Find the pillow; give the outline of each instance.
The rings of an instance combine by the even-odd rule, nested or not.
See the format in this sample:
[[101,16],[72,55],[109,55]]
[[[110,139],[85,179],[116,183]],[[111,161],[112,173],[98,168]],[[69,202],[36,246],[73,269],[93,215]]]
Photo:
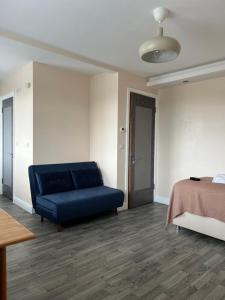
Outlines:
[[102,186],[103,184],[103,182],[100,170],[97,168],[93,169],[87,169],[73,170],[71,171],[74,184],[75,188],[78,189],[82,189],[91,187]]
[[50,172],[36,173],[37,183],[38,181],[39,190],[41,195],[57,193],[75,189],[74,188],[74,186],[70,171],[59,171],[57,172]]
[[225,174],[217,174],[219,175],[214,176],[212,182],[214,183],[218,183],[225,184]]

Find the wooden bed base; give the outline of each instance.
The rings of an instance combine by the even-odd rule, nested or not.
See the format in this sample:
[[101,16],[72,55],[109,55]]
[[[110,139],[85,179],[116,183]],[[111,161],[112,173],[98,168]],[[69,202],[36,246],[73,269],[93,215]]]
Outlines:
[[177,226],[189,229],[209,236],[225,241],[225,223],[221,221],[212,218],[199,216],[186,212],[185,213],[173,219],[173,224],[177,225]]

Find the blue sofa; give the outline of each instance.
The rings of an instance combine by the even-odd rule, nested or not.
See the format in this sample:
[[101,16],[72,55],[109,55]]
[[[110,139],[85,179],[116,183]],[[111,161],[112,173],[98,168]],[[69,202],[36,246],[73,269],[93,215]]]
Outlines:
[[58,230],[61,230],[61,224],[65,222],[86,216],[108,211],[113,211],[117,212],[117,208],[123,206],[124,194],[122,191],[112,188],[104,186],[103,183],[101,172],[95,162],[82,162],[80,163],[46,164],[47,165],[33,165],[29,167],[29,177],[33,207],[36,213],[40,215],[42,221],[46,218],[58,225]]

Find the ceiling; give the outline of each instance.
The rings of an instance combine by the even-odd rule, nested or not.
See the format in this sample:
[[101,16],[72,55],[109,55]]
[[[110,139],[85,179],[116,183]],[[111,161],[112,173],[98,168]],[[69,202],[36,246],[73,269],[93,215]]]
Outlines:
[[92,75],[110,71],[110,70],[99,67],[92,64],[81,61],[54,52],[36,47],[4,37],[0,35],[0,58],[1,56],[0,65],[0,80],[3,79],[9,74],[21,68],[22,66],[31,61],[34,61],[72,70],[76,70],[89,75]]
[[[154,75],[163,74],[219,60],[225,59],[225,0],[219,0],[142,0],[38,0],[0,0],[0,28],[35,40],[44,43],[75,53],[102,63],[125,69],[145,77]],[[152,9],[160,5],[168,8],[172,12],[164,24],[165,28],[165,33],[179,40],[182,48],[179,58],[173,62],[160,64],[150,64],[140,61],[138,54],[138,49],[141,43],[155,34],[157,27],[151,13]],[[24,43],[20,43],[1,37],[0,42],[0,77],[27,61],[35,60],[47,63],[52,60],[52,64],[59,64],[66,67],[76,64],[74,59],[58,56],[50,51],[43,53],[43,49],[32,47]],[[79,68],[94,68],[88,64],[77,62]],[[98,72],[98,68],[91,71]]]

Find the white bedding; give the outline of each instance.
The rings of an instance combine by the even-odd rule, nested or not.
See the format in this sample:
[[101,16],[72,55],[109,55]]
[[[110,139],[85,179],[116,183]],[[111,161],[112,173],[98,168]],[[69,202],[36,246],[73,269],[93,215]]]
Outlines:
[[214,183],[218,183],[225,184],[225,174],[217,174],[219,175],[214,176],[212,182]]

